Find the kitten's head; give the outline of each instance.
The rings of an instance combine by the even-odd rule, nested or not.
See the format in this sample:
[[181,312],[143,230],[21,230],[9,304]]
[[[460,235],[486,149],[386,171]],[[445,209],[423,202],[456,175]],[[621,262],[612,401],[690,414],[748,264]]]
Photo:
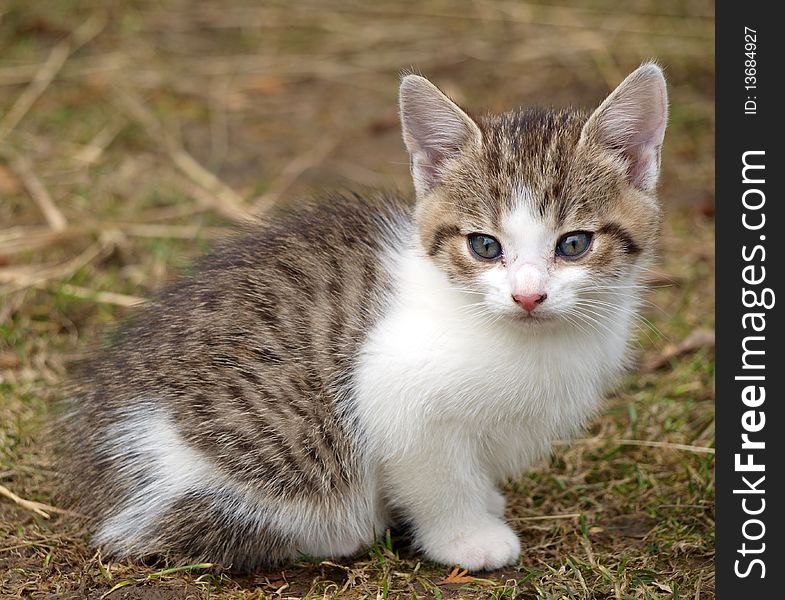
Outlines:
[[569,110],[528,110],[472,118],[424,77],[405,75],[400,88],[401,121],[417,196],[416,223],[422,249],[447,276],[454,287],[468,292],[492,313],[512,316],[533,323],[556,318],[569,322],[572,315],[606,312],[635,284],[637,275],[651,258],[659,230],[660,214],[655,192],[667,115],[667,92],[662,72],[656,64],[646,63],[626,78],[592,114]]

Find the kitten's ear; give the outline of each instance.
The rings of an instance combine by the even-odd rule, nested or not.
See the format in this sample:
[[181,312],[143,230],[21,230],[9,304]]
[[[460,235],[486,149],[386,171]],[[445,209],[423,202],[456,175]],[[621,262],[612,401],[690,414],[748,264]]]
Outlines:
[[646,191],[653,191],[656,186],[660,167],[660,151],[667,123],[668,108],[666,83],[661,68],[653,63],[645,63],[626,78],[606,99],[589,118],[581,133],[581,141],[599,144],[612,152],[620,154],[628,161],[628,175],[631,185]]
[[463,110],[429,81],[423,77],[409,74],[402,79],[399,92],[400,113],[402,126],[403,138],[411,159],[411,169],[415,188],[419,197],[440,184],[444,162],[456,156],[471,145],[481,145],[482,135],[478,126]]

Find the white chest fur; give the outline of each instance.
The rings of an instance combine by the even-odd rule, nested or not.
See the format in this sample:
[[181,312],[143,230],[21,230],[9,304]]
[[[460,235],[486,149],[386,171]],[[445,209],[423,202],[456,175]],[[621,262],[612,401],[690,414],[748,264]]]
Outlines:
[[518,559],[521,542],[503,520],[505,500],[495,487],[500,480],[515,475],[547,452],[554,439],[571,436],[594,410],[605,385],[620,369],[628,340],[630,307],[620,311],[600,327],[571,328],[559,323],[524,323],[506,317],[498,319],[473,307],[472,295],[453,289],[437,268],[411,250],[392,258],[398,285],[397,299],[366,341],[355,376],[358,420],[378,498],[411,523],[417,543],[432,560],[471,568],[494,568]]
[[529,324],[504,318],[497,320],[472,306],[471,296],[452,288],[437,268],[411,250],[397,257],[398,295],[395,304],[370,335],[362,354],[356,377],[360,423],[369,441],[371,454],[384,461],[396,456],[446,452],[456,453],[455,460],[469,460],[494,481],[516,474],[547,452],[553,440],[568,437],[581,427],[594,409],[605,386],[621,369],[629,333],[628,310],[619,312],[601,328],[577,327],[553,323]]

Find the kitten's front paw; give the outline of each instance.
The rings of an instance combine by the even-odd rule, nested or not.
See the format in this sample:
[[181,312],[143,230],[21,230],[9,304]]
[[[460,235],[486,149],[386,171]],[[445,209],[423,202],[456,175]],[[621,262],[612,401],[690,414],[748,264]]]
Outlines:
[[478,526],[466,525],[464,531],[445,533],[421,541],[425,555],[431,560],[450,565],[456,564],[468,570],[493,570],[516,562],[520,554],[520,543],[515,533],[500,520],[495,519]]

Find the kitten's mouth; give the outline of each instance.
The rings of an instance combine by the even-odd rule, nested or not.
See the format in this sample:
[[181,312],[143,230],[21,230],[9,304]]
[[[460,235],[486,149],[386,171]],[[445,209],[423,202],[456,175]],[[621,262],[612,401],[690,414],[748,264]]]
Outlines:
[[515,318],[520,321],[533,324],[537,324],[542,323],[554,321],[554,317],[551,315],[547,315],[527,313],[521,311]]

